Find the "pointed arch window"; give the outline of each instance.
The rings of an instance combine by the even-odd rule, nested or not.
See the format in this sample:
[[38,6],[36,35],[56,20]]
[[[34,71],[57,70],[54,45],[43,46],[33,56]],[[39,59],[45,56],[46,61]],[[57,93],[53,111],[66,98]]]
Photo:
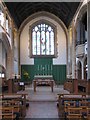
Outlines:
[[32,28],[31,31],[31,47],[32,55],[33,57],[37,56],[41,56],[39,57],[44,56],[53,56],[54,58],[55,54],[55,28],[48,24],[44,22],[44,23],[35,24]]

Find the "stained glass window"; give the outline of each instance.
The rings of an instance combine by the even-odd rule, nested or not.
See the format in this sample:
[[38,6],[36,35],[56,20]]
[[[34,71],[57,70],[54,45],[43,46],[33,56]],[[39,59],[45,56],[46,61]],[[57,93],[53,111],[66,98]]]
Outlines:
[[32,28],[32,33],[31,31],[32,36],[31,34],[32,38],[32,55],[36,56],[36,55],[40,56],[38,55],[42,56],[40,55],[44,56],[51,55],[51,56],[55,54],[54,52],[55,50],[54,42],[55,40],[55,33],[53,27],[47,24],[43,23],[39,24],[38,24]]

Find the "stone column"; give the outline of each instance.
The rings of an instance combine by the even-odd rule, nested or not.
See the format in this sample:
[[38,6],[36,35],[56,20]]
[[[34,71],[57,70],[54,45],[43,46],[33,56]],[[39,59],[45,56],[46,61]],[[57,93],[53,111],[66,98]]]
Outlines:
[[2,65],[2,42],[0,42],[0,65]]
[[4,27],[6,30],[6,11],[4,11]]
[[90,0],[87,4],[87,63],[88,69],[87,73],[88,85],[88,93],[90,96]]
[[87,75],[87,79],[90,79],[90,0],[87,4],[87,64],[88,68]]
[[10,32],[11,44],[12,48],[11,53],[11,77],[13,73],[14,75],[14,32],[13,34],[14,30],[13,27],[14,29],[13,22],[11,20]]
[[80,22],[80,41],[82,45],[83,43],[84,39],[83,41],[84,37],[84,27],[82,22]]
[[84,61],[82,61],[82,79],[84,79]]
[[75,63],[76,65],[75,58],[76,54],[75,53],[75,38],[76,36],[75,31],[75,27],[73,22],[72,29],[72,79],[75,79],[76,78],[75,73]]
[[72,28],[69,28],[68,33],[68,43],[67,41],[68,47],[68,60],[67,71],[67,75],[70,75],[71,73],[71,69],[70,65],[72,64],[71,61],[71,50],[72,40],[71,35],[72,37],[71,33],[72,35]]
[[77,42],[80,42],[80,21],[79,19],[77,26]]
[[[0,42],[0,65],[2,65],[2,42]],[[0,95],[2,92],[2,78],[0,78]],[[1,73],[2,71],[3,70],[0,71]]]

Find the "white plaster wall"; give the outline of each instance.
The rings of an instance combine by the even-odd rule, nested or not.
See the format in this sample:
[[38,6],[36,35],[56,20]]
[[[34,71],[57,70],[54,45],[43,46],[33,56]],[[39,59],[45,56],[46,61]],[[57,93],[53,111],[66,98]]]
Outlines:
[[34,59],[29,57],[29,26],[33,24],[35,22],[39,20],[44,19],[51,22],[52,23],[57,27],[57,34],[58,48],[58,57],[53,59],[53,64],[66,64],[66,39],[64,31],[60,25],[55,21],[50,18],[45,16],[40,16],[42,17],[38,17],[32,20],[28,23],[26,25],[23,29],[21,33],[20,40],[20,63],[23,64],[34,64]]
[[34,59],[30,58],[29,55],[29,25],[26,25],[21,34],[20,39],[20,63],[23,64],[31,64],[29,65],[34,64]]
[[53,59],[53,64],[66,64],[66,39],[65,34],[63,30],[59,24],[57,27],[57,38],[58,44],[57,48],[58,52],[58,57]]

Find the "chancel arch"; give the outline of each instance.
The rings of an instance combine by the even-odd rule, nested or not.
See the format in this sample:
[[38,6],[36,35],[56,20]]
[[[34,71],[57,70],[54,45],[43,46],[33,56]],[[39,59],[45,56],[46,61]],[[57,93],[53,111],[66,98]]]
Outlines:
[[[36,68],[37,70],[41,65],[41,70],[43,67],[43,73],[38,73],[41,74],[51,74],[52,71],[52,75],[53,74],[55,80],[60,83],[63,83],[66,78],[66,72],[67,56],[67,30],[64,24],[57,19],[57,17],[49,13],[41,12],[37,14],[36,15],[36,16],[34,15],[25,21],[24,20],[25,24],[27,20],[27,24],[25,25],[21,25],[20,32],[20,61],[22,77],[23,79],[23,69],[25,69],[29,74],[31,73],[30,68],[32,66],[33,71],[31,76],[31,80],[33,80],[34,76],[37,72],[34,70],[35,68],[35,63],[38,62],[39,67]],[[32,52],[31,44],[32,46],[31,39],[32,41],[31,32],[32,28],[33,28],[38,25],[41,25],[41,23],[45,23],[45,25],[47,25],[51,27],[54,32],[53,31],[54,35],[54,54],[52,55],[48,55],[48,58],[47,55],[35,56],[32,57],[30,54],[30,52]],[[45,72],[48,70],[46,69],[53,70],[49,73]],[[45,62],[44,66],[43,63],[43,62]],[[49,63],[51,64],[49,66],[48,62]],[[39,64],[42,63],[42,65]],[[46,58],[47,56],[47,60]],[[48,61],[49,59],[49,62]]]

